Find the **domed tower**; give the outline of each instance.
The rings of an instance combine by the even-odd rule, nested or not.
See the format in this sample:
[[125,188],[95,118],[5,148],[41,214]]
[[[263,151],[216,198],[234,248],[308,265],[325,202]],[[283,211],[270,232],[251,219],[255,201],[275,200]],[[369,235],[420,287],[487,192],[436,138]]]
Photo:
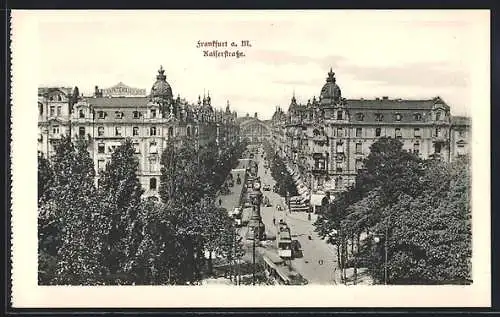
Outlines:
[[161,109],[163,113],[169,112],[171,110],[170,107],[173,101],[173,97],[172,90],[170,84],[166,81],[166,77],[165,72],[161,65],[156,77],[156,81],[153,85],[151,89],[151,97],[152,101],[160,103]]
[[336,104],[340,102],[341,100],[341,91],[340,87],[336,84],[335,74],[332,70],[332,68],[331,68],[328,74],[328,76],[324,85],[321,90],[320,96],[321,104],[325,105],[334,103]]

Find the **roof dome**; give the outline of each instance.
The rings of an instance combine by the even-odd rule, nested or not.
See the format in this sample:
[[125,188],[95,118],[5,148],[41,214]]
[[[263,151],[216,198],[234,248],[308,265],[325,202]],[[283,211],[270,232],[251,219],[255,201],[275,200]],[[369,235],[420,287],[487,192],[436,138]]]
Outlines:
[[167,81],[166,82],[166,77],[165,72],[162,65],[158,71],[157,79],[155,83],[153,85],[151,89],[151,97],[155,97],[167,99],[172,99],[173,96],[171,87]]
[[339,101],[341,97],[341,91],[340,87],[336,84],[335,73],[330,69],[325,85],[322,87],[320,95],[321,99],[332,99],[335,101]]

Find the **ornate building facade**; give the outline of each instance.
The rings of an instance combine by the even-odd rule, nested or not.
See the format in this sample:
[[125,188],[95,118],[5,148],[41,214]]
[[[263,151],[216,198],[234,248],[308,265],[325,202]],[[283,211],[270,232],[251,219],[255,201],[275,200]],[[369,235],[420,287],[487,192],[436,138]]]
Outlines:
[[468,154],[470,143],[470,118],[451,116],[450,107],[439,97],[422,100],[391,99],[384,97],[371,100],[365,99],[346,99],[342,97],[341,90],[336,81],[334,72],[330,70],[318,98],[314,97],[305,104],[298,103],[294,95],[287,112],[278,107],[273,115],[271,127],[273,141],[281,156],[290,163],[292,172],[302,185],[311,190],[304,195],[309,195],[313,192],[340,191],[353,184],[358,170],[363,168],[363,160],[369,153],[370,146],[380,137],[390,137],[398,139],[404,144],[404,150],[415,153],[423,158],[433,158],[451,161],[457,156]]
[[239,118],[240,126],[240,134],[241,138],[249,141],[249,143],[262,143],[265,139],[269,139],[271,137],[271,133],[270,122],[261,120],[255,116],[253,117],[245,117]]
[[97,172],[104,169],[115,148],[119,146],[125,138],[132,138],[139,163],[138,175],[147,197],[152,196],[158,197],[160,170],[160,159],[162,151],[172,142],[193,142],[196,148],[215,145],[221,147],[237,141],[239,130],[236,111],[231,111],[228,101],[225,111],[212,108],[210,96],[198,97],[198,103],[190,103],[180,97],[174,98],[170,84],[166,80],[165,71],[161,67],[149,95],[145,97],[104,97],[99,94],[87,98],[74,96],[63,90],[55,88],[47,92],[39,94],[39,131],[38,150],[50,158],[54,153],[54,146],[63,135],[70,135],[75,139],[82,138],[89,141],[89,150],[93,159]]

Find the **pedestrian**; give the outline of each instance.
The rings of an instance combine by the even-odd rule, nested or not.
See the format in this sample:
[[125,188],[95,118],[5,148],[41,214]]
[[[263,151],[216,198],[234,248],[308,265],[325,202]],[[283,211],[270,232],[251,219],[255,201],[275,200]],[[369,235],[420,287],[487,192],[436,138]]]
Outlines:
[[277,224],[276,223],[276,220],[273,216],[273,225]]

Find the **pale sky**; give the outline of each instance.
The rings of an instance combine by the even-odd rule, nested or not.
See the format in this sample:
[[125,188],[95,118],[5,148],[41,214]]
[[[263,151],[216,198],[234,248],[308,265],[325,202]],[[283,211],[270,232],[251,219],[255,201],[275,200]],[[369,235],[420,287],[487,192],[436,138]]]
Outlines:
[[[27,12],[19,18],[38,20],[39,60],[38,76],[40,85],[78,86],[83,94],[92,94],[95,84],[104,89],[121,81],[134,88],[144,88],[149,92],[156,78],[158,67],[163,66],[174,94],[194,102],[205,91],[210,91],[213,107],[225,107],[226,99],[240,115],[257,112],[262,119],[270,118],[277,105],[287,109],[294,90],[299,102],[305,102],[314,96],[318,96],[331,66],[345,98],[371,98],[385,96],[392,98],[429,98],[440,96],[449,104],[453,115],[469,115],[474,102],[471,97],[471,76],[481,48],[478,35],[489,27],[487,11],[448,11],[199,11],[47,11]],[[201,49],[195,47],[198,41],[234,41],[249,40],[252,48],[222,48],[218,50],[241,50],[247,55],[242,58],[217,59],[204,57]]]

